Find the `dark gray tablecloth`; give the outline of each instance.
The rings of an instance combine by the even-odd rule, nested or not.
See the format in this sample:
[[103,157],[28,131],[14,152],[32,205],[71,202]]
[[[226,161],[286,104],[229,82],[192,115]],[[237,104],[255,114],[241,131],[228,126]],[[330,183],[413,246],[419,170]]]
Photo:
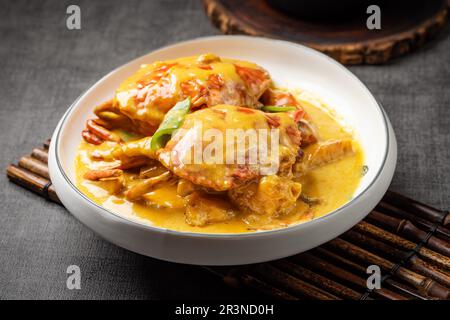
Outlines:
[[[114,68],[134,58],[166,44],[201,36],[219,34],[210,24],[202,9],[200,1],[56,1],[14,1],[0,2],[0,166],[4,168],[50,136],[58,120],[77,96]],[[128,252],[101,239],[77,221],[61,207],[50,203],[11,183],[2,174],[0,183],[0,298],[54,299],[81,298],[112,299],[245,297],[245,294],[228,288],[200,268],[163,262]],[[399,147],[399,162],[391,188],[435,206],[444,208],[450,204],[450,58],[450,29],[448,25],[436,40],[417,52],[383,66],[360,66],[349,68],[364,81],[384,106],[396,131]],[[66,29],[66,7],[75,3],[81,6],[82,28],[79,32]],[[68,290],[66,286],[66,270],[69,265],[79,265],[82,273],[82,290]]]

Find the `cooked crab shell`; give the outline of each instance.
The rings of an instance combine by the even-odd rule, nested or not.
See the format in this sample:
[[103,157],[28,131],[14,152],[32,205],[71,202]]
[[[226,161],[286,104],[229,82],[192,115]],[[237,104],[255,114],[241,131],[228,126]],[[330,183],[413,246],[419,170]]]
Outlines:
[[213,54],[203,54],[203,55],[158,62],[141,66],[137,72],[121,84],[115,94],[110,111],[116,111],[139,123],[144,123],[155,131],[167,113],[176,103],[190,97],[193,109],[204,107],[209,107],[220,104],[229,104],[253,107],[261,105],[258,101],[262,94],[271,84],[270,76],[264,69],[253,63],[237,60],[221,58]]
[[284,172],[290,172],[290,168],[295,161],[301,139],[301,135],[293,115],[288,113],[268,114],[258,110],[227,105],[219,105],[214,107],[201,110],[188,115],[181,128],[174,134],[165,147],[157,151],[159,161],[176,175],[193,183],[213,190],[220,191],[228,190],[263,175],[277,174],[281,167]]

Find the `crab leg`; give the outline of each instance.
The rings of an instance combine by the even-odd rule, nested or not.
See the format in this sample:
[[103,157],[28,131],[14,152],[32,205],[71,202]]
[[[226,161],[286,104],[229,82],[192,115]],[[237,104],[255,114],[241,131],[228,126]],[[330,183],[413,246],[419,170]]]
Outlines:
[[[116,146],[108,150],[94,150],[90,155],[92,159],[98,160],[102,160],[109,161],[118,160],[122,162],[122,164],[126,166],[125,163],[130,162],[138,161],[137,158],[140,158],[142,162],[149,159],[157,160],[156,152],[152,151],[150,147],[151,137],[146,137],[139,140],[134,141],[116,145]],[[137,165],[132,167],[139,167]]]
[[86,142],[96,145],[102,144],[101,143],[104,141],[97,136],[88,130],[87,129],[82,131],[82,136],[85,140]]
[[151,141],[152,137],[146,137],[141,139],[123,144],[117,146],[111,151],[111,155],[114,159],[118,159],[123,160],[128,158],[141,156],[146,157],[152,159],[157,159],[156,152],[151,149]]
[[104,120],[99,118],[96,118],[91,120],[95,122],[94,123],[100,126],[109,130],[110,130],[114,127],[110,123]]
[[154,187],[163,182],[167,181],[173,177],[172,173],[170,171],[166,171],[166,172],[161,174],[161,175],[143,180],[143,181],[138,183],[129,189],[125,194],[126,198],[131,201],[139,199],[140,197],[154,189]]
[[86,122],[86,129],[82,133],[83,138],[88,142],[96,145],[101,144],[104,140],[117,142],[121,142],[121,138],[109,130],[116,126],[114,122],[107,118],[100,116],[103,112],[108,112],[117,116],[121,116],[115,113],[116,109],[113,107],[112,99],[100,105],[96,108],[94,112],[100,119],[91,119]]
[[154,164],[150,165],[151,166],[142,167],[139,174],[139,179],[145,179],[157,176],[167,171],[167,169],[158,162],[155,161]]
[[102,120],[106,123],[112,128],[119,128],[124,129],[130,131],[135,131],[136,128],[133,122],[129,117],[122,113],[118,107],[113,103],[113,100],[110,100],[101,104],[95,108],[94,113]]
[[137,157],[136,158],[132,158],[128,160],[124,161],[121,162],[117,167],[117,168],[122,170],[126,170],[143,167],[149,163],[149,158]]
[[97,115],[102,112],[106,111],[114,113],[118,113],[119,112],[118,108],[115,107],[112,99],[102,103],[96,107],[95,106],[94,113]]
[[87,129],[99,137],[104,140],[116,142],[121,142],[121,141],[120,137],[119,137],[107,129],[99,125],[92,120],[87,120],[86,125]]
[[305,153],[301,159],[301,160],[295,163],[293,168],[294,170],[294,174],[298,177],[305,174],[310,171],[324,166],[328,164],[339,160],[349,155],[354,154],[355,150],[354,152],[352,141],[349,139],[344,139],[340,140],[333,140],[320,143],[316,146],[311,146],[311,148],[305,150]]
[[103,170],[90,170],[85,173],[84,176],[85,179],[93,181],[99,181],[99,180],[108,178],[117,177],[121,176],[123,173],[123,171],[119,169],[107,169]]

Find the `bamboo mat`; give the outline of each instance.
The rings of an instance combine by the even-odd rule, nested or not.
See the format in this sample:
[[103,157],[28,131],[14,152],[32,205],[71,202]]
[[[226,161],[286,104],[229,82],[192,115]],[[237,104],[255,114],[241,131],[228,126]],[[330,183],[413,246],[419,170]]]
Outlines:
[[[229,286],[250,288],[273,298],[292,300],[305,299],[338,300],[342,299],[363,300],[381,299],[396,300],[405,300],[418,299],[423,300],[450,299],[450,213],[429,206],[389,190],[380,203],[366,218],[344,234],[315,249],[288,258],[265,263],[232,267],[204,267],[205,270],[219,277]],[[49,179],[47,163],[49,140],[41,147],[35,148],[30,154],[21,158],[17,165],[11,164],[7,169],[7,176],[13,182],[44,197],[49,200],[61,204]],[[381,270],[381,289],[368,290],[366,283],[368,277],[367,268],[371,265],[377,265]]]

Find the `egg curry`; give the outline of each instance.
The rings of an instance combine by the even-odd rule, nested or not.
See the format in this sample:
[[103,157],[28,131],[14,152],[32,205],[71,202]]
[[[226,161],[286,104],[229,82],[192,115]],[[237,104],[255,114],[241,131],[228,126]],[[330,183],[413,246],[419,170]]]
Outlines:
[[77,187],[94,202],[121,216],[159,227],[178,231],[212,233],[239,233],[280,228],[314,219],[331,212],[350,200],[358,186],[363,172],[363,153],[351,130],[346,129],[330,110],[298,90],[289,91],[275,86],[268,72],[254,63],[223,58],[211,53],[183,58],[144,65],[118,87],[113,98],[94,108],[95,117],[87,121],[75,161]]

